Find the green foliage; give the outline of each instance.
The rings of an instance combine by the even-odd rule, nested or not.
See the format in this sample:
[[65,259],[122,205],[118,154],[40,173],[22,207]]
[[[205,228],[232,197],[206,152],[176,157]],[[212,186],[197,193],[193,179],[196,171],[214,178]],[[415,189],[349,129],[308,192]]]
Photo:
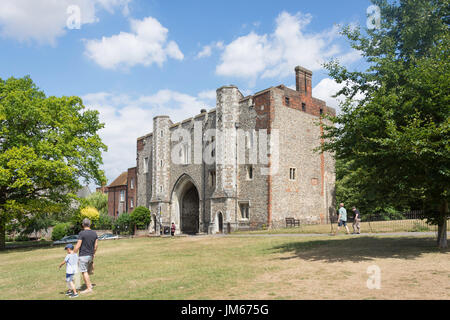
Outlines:
[[44,92],[39,90],[29,77],[17,79],[12,77],[7,80],[0,79],[0,217],[0,249],[4,248],[5,224],[15,218],[21,221],[36,215],[60,212],[64,205],[68,205],[75,196],[69,192],[80,189],[80,180],[88,181],[93,180],[100,185],[105,179],[104,174],[99,168],[102,163],[101,153],[106,149],[97,132],[105,126],[99,122],[97,111],[86,110],[80,97],[47,97]]
[[108,195],[100,192],[95,192],[88,196],[87,198],[81,199],[81,207],[93,207],[97,209],[100,214],[107,214],[108,212]]
[[[345,85],[337,94],[346,98],[341,107],[343,113],[335,117],[328,117],[332,125],[325,124],[325,144],[322,150],[335,152],[337,159],[343,161],[353,173],[345,178],[355,181],[355,185],[349,187],[349,181],[341,183],[339,192],[349,194],[355,192],[354,201],[359,200],[372,207],[392,206],[395,211],[398,206],[413,206],[419,209],[425,208],[428,221],[440,225],[450,216],[448,211],[450,171],[450,67],[449,51],[450,47],[449,19],[450,9],[449,0],[406,0],[398,2],[390,2],[383,0],[372,0],[381,9],[381,28],[363,31],[358,27],[344,27],[341,32],[350,40],[352,47],[362,52],[370,66],[364,71],[350,71],[335,60],[325,65],[333,79]],[[352,176],[357,176],[360,180],[354,180]],[[355,96],[363,97],[356,101]]]
[[113,218],[107,214],[101,213],[99,219],[96,224],[96,229],[103,230],[112,230],[114,221],[113,222]]
[[138,206],[140,207],[135,208],[131,214],[130,213],[130,218],[133,225],[135,225],[137,229],[142,230],[147,228],[151,220],[150,210],[147,208],[143,206]]
[[114,232],[120,234],[128,234],[132,233],[133,225],[130,214],[126,213],[121,213],[118,217],[114,222],[113,229]]
[[70,234],[71,234],[71,224],[69,223],[60,223],[56,225],[55,225],[52,231],[52,240],[58,240]]
[[27,235],[38,232],[42,230],[46,230],[47,231],[49,227],[50,227],[56,224],[55,223],[49,214],[45,214],[43,215],[33,216],[29,219],[27,220],[21,233]]

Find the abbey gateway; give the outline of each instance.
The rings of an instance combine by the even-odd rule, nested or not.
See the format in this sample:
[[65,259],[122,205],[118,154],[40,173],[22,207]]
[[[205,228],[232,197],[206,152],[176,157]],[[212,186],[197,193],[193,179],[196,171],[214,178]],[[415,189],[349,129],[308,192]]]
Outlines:
[[198,115],[175,124],[169,117],[163,115],[153,118],[153,132],[137,139],[137,167],[129,169],[108,186],[109,200],[109,213],[115,216],[125,211],[130,212],[137,206],[149,207],[153,216],[151,230],[158,225],[168,226],[174,221],[178,233],[190,234],[227,232],[242,229],[255,229],[269,226],[284,227],[286,217],[298,218],[302,223],[327,223],[334,212],[335,165],[331,154],[319,154],[313,150],[321,144],[321,124],[323,114],[335,114],[335,109],[326,106],[324,101],[312,97],[312,72],[301,67],[295,67],[296,90],[281,85],[244,97],[237,87],[230,85],[217,89],[216,108],[211,110],[202,110]]

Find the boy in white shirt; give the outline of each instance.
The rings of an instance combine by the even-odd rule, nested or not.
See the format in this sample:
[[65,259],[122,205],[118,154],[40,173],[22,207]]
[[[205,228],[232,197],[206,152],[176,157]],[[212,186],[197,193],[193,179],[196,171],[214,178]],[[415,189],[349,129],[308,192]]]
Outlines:
[[68,244],[65,246],[65,250],[67,250],[67,254],[64,260],[59,266],[60,269],[65,263],[66,265],[66,281],[69,289],[66,294],[71,298],[79,297],[78,296],[78,295],[74,281],[74,276],[77,271],[78,267],[78,256],[74,251],[74,247],[72,244]]

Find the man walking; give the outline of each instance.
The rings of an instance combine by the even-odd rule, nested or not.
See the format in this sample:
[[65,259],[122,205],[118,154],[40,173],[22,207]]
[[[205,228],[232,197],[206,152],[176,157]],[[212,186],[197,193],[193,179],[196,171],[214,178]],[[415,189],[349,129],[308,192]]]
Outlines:
[[340,203],[340,206],[338,220],[338,227],[335,233],[333,234],[335,235],[337,234],[341,226],[345,226],[348,235],[349,234],[350,234],[349,230],[347,226],[347,212],[344,206],[344,203]]
[[90,229],[91,221],[86,218],[82,221],[83,230],[79,233],[79,238],[74,250],[76,254],[79,250],[79,267],[83,277],[85,283],[87,288],[80,293],[87,293],[92,292],[92,286],[89,275],[88,270],[93,267],[93,262],[95,254],[97,249],[98,243],[98,238],[96,232]]
[[353,225],[353,233],[356,234],[360,234],[360,226],[361,218],[359,210],[355,207],[352,208],[352,209],[354,213],[354,219],[352,227]]

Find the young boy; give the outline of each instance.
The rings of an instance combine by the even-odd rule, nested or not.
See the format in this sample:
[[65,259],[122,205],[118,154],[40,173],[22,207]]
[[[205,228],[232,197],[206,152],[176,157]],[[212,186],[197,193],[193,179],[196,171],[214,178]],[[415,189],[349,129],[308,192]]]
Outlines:
[[64,260],[59,266],[60,269],[65,263],[66,265],[66,281],[69,289],[66,294],[67,295],[71,298],[79,297],[78,296],[78,295],[74,281],[74,276],[78,268],[78,256],[74,251],[74,247],[72,244],[68,244],[65,246],[65,250],[67,250],[67,254]]

